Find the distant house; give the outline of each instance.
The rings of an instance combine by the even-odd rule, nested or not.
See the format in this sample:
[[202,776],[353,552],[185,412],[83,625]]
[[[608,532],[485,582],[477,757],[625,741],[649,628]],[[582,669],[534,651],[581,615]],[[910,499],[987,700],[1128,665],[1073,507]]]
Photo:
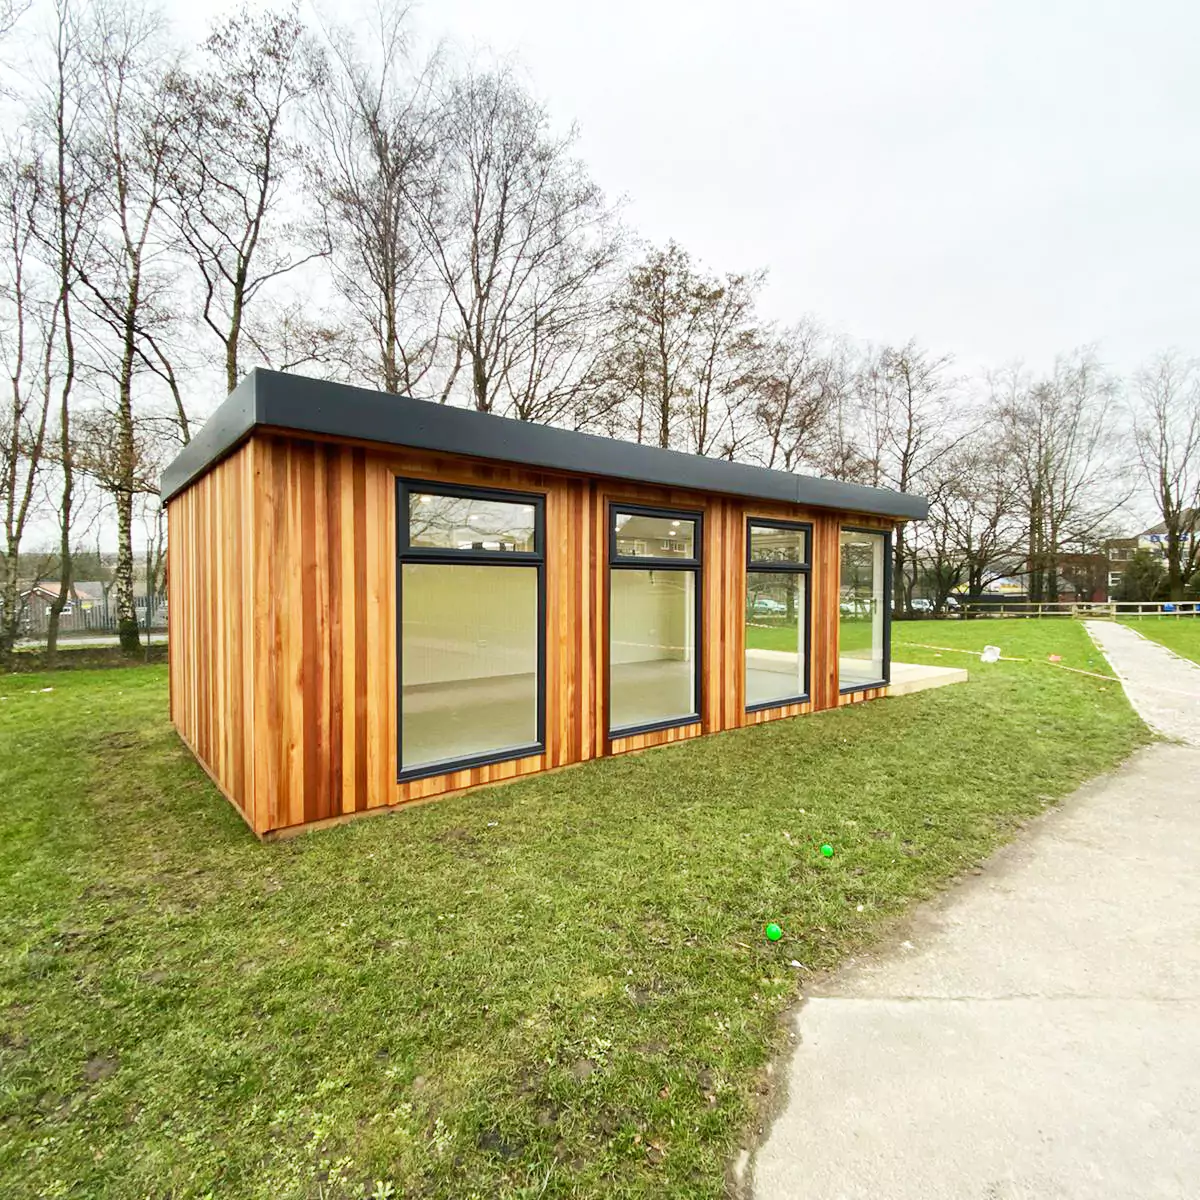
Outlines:
[[[1147,552],[1157,559],[1162,560],[1166,558],[1167,534],[1165,523],[1160,522],[1131,537],[1109,539],[1104,546],[1108,562],[1108,598],[1112,599],[1120,591],[1124,575],[1125,566],[1139,549]],[[1182,537],[1185,542],[1200,536],[1200,510],[1186,509],[1183,514],[1183,530]]]
[[[68,600],[62,612],[62,626],[67,628],[85,613],[105,606],[107,593],[110,586],[100,581],[81,581],[70,585]],[[33,629],[42,629],[53,605],[62,590],[59,581],[46,581],[34,585],[20,593],[25,612],[26,623]]]
[[1109,562],[1105,554],[1095,553],[1065,553],[1059,557],[1059,600],[1069,602],[1105,602],[1108,598],[1107,581]]

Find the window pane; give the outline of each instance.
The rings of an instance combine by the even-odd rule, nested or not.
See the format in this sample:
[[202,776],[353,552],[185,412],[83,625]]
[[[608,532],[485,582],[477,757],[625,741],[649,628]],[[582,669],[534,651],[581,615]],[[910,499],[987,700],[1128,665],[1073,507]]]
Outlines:
[[474,498],[447,496],[429,492],[411,492],[409,499],[409,543],[414,547],[515,552],[533,552],[535,548],[535,530],[536,510],[535,505]]
[[611,571],[610,638],[610,723],[612,728],[640,725],[690,716],[696,712],[695,671],[696,655],[695,598],[695,571],[618,569]]
[[750,562],[778,562],[804,564],[808,562],[807,547],[807,534],[804,530],[753,524],[750,528]]
[[804,619],[806,578],[803,574],[748,572],[745,623],[745,705],[749,707],[770,702],[792,699],[804,693],[806,640]]
[[530,566],[489,566],[407,563],[402,566],[401,727],[401,764],[405,770],[440,761],[496,753],[537,742],[537,649],[538,645],[537,568]]
[[848,687],[882,682],[884,676],[883,635],[885,613],[884,580],[884,553],[886,544],[884,535],[842,530],[840,536],[841,560],[840,574],[839,673],[840,687]]
[[614,515],[616,534],[616,551],[619,556],[691,559],[695,557],[695,521],[685,518],[674,518],[625,513],[617,511]]

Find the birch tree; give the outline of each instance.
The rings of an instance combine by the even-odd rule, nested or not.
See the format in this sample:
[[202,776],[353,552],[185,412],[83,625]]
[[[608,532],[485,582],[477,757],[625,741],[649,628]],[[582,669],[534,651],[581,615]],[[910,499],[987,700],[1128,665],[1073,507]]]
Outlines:
[[825,347],[823,333],[814,321],[805,320],[772,335],[763,351],[752,412],[763,466],[795,472],[803,466],[816,467],[824,456],[830,433],[830,423],[843,382],[836,356]]
[[[178,123],[163,84],[171,68],[160,18],[136,4],[96,3],[87,56],[90,70],[89,141],[84,159],[96,198],[98,234],[80,271],[81,296],[102,330],[103,345],[96,370],[112,385],[102,437],[92,413],[87,424],[87,468],[112,499],[116,519],[117,557],[114,588],[119,642],[127,653],[141,646],[134,597],[135,566],[132,542],[135,497],[140,493],[138,409],[135,391],[144,368],[167,362],[161,332],[173,319],[174,264],[169,257],[167,206],[177,163]],[[185,435],[187,428],[181,402],[178,407]]]
[[1120,460],[1118,414],[1119,381],[1103,369],[1093,351],[1083,350],[1058,359],[1051,374],[1037,380],[1016,369],[1005,372],[1000,381],[1003,392],[998,403],[1006,454],[1010,455],[1020,476],[1020,508],[1026,528],[1025,555],[1030,601],[1057,601],[1060,557],[1064,551],[1089,551],[1106,531],[1112,516],[1131,495],[1126,467]]
[[1132,414],[1134,437],[1139,468],[1159,513],[1164,531],[1164,552],[1169,599],[1180,601],[1196,574],[1200,552],[1200,402],[1200,367],[1172,350],[1157,356],[1139,370],[1135,378]]
[[0,279],[0,350],[9,387],[7,401],[0,413],[0,517],[3,523],[4,543],[0,553],[0,663],[7,662],[19,633],[22,607],[20,592],[21,549],[28,523],[34,512],[38,486],[43,472],[45,443],[52,396],[54,354],[61,304],[54,298],[45,301],[40,287],[36,229],[45,181],[40,162],[15,148],[0,167],[0,226],[4,244],[3,273]]
[[58,309],[61,344],[56,348],[57,377],[54,381],[55,428],[46,457],[53,457],[58,476],[57,498],[53,506],[58,520],[59,589],[49,608],[46,651],[46,664],[52,668],[56,657],[59,626],[72,584],[73,564],[72,539],[76,494],[72,406],[78,368],[75,321],[75,290],[78,284],[79,264],[90,246],[92,221],[92,188],[86,173],[78,168],[75,149],[82,136],[82,97],[86,93],[82,28],[76,5],[70,0],[54,0],[54,15],[49,44],[51,68],[34,111],[34,122],[49,143],[50,183],[45,191],[38,234],[51,275],[50,290]]
[[[871,476],[863,481],[902,492],[920,492],[937,467],[968,432],[956,418],[956,382],[950,375],[952,360],[947,356],[934,356],[912,341],[900,347],[887,346],[867,352],[854,382],[862,422],[865,452]],[[900,524],[893,535],[893,615],[910,615],[915,565],[910,554],[908,529]]]
[[[435,88],[439,77],[436,57],[418,68],[414,63],[406,28],[407,10],[380,6],[366,48],[347,29],[334,30],[330,38],[330,65],[312,96],[309,113],[315,137],[306,157],[307,174],[320,211],[320,236],[331,249],[330,262],[334,282],[369,341],[371,353],[356,355],[351,370],[387,392],[415,394],[434,370],[443,341],[447,299],[414,224],[414,213],[428,210],[436,185],[433,174],[437,166]],[[453,384],[457,371],[451,368],[439,385],[442,400]]]
[[292,246],[286,236],[286,195],[297,179],[301,154],[294,126],[300,104],[318,83],[322,64],[294,6],[283,13],[261,12],[245,7],[214,31],[202,46],[202,65],[194,72],[176,71],[172,77],[181,159],[175,174],[174,214],[179,233],[200,278],[200,319],[221,344],[226,387],[231,392],[240,378],[248,322],[266,300],[268,285],[325,253],[323,246],[310,251]]
[[422,245],[447,294],[454,341],[463,358],[471,405],[479,411],[494,412],[507,393],[516,416],[529,414],[544,395],[547,338],[561,336],[570,341],[580,329],[579,321],[563,319],[613,263],[618,250],[614,213],[574,152],[575,129],[559,137],[552,132],[546,110],[529,96],[510,71],[470,70],[449,82],[436,131],[435,190],[413,205],[414,222]]

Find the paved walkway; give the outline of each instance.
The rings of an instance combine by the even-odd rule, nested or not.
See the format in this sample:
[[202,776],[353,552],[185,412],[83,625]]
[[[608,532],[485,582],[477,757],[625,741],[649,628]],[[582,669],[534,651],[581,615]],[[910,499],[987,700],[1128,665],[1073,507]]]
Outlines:
[[1037,831],[995,855],[984,872],[919,911],[897,947],[847,968],[802,1006],[796,1017],[797,1049],[786,1069],[788,1098],[754,1164],[754,1191],[759,1200],[1182,1200],[1200,1196],[1200,734],[1196,670],[1128,630],[1107,623],[1095,634],[1138,708],[1165,733],[1195,740],[1195,745],[1158,745],[1140,752],[1114,774],[1092,782],[1041,821]]
[[1142,636],[1127,626],[1110,621],[1088,621],[1085,626],[1120,678],[1132,703],[1148,725],[1164,735],[1200,745],[1200,667]]

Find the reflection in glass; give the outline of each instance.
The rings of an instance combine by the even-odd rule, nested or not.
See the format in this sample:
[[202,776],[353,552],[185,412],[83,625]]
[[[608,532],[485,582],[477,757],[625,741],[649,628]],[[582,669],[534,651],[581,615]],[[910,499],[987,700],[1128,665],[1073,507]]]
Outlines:
[[642,725],[692,716],[697,708],[695,671],[696,665],[695,572],[686,570],[612,569],[611,574],[610,628],[610,728]]
[[617,511],[613,514],[616,534],[616,552],[619,557],[639,557],[691,559],[695,557],[695,522],[686,518],[644,515]]
[[803,573],[761,572],[750,571],[747,576],[745,623],[745,703],[747,707],[793,700],[805,694],[805,656],[806,652],[805,601],[806,577]]
[[409,542],[411,547],[502,552],[533,552],[535,548],[536,507],[531,504],[516,503],[473,497],[459,497],[426,492],[410,492],[409,497]]
[[885,674],[884,643],[885,597],[884,593],[886,536],[881,533],[869,533],[843,529],[840,534],[839,655],[839,686],[843,688],[883,683]]
[[538,740],[537,711],[538,610],[536,566],[406,563],[402,565],[401,618],[401,764],[404,771],[438,762],[496,753],[534,744]]
[[752,524],[750,528],[750,550],[749,557],[751,562],[807,564],[807,531],[799,529]]

